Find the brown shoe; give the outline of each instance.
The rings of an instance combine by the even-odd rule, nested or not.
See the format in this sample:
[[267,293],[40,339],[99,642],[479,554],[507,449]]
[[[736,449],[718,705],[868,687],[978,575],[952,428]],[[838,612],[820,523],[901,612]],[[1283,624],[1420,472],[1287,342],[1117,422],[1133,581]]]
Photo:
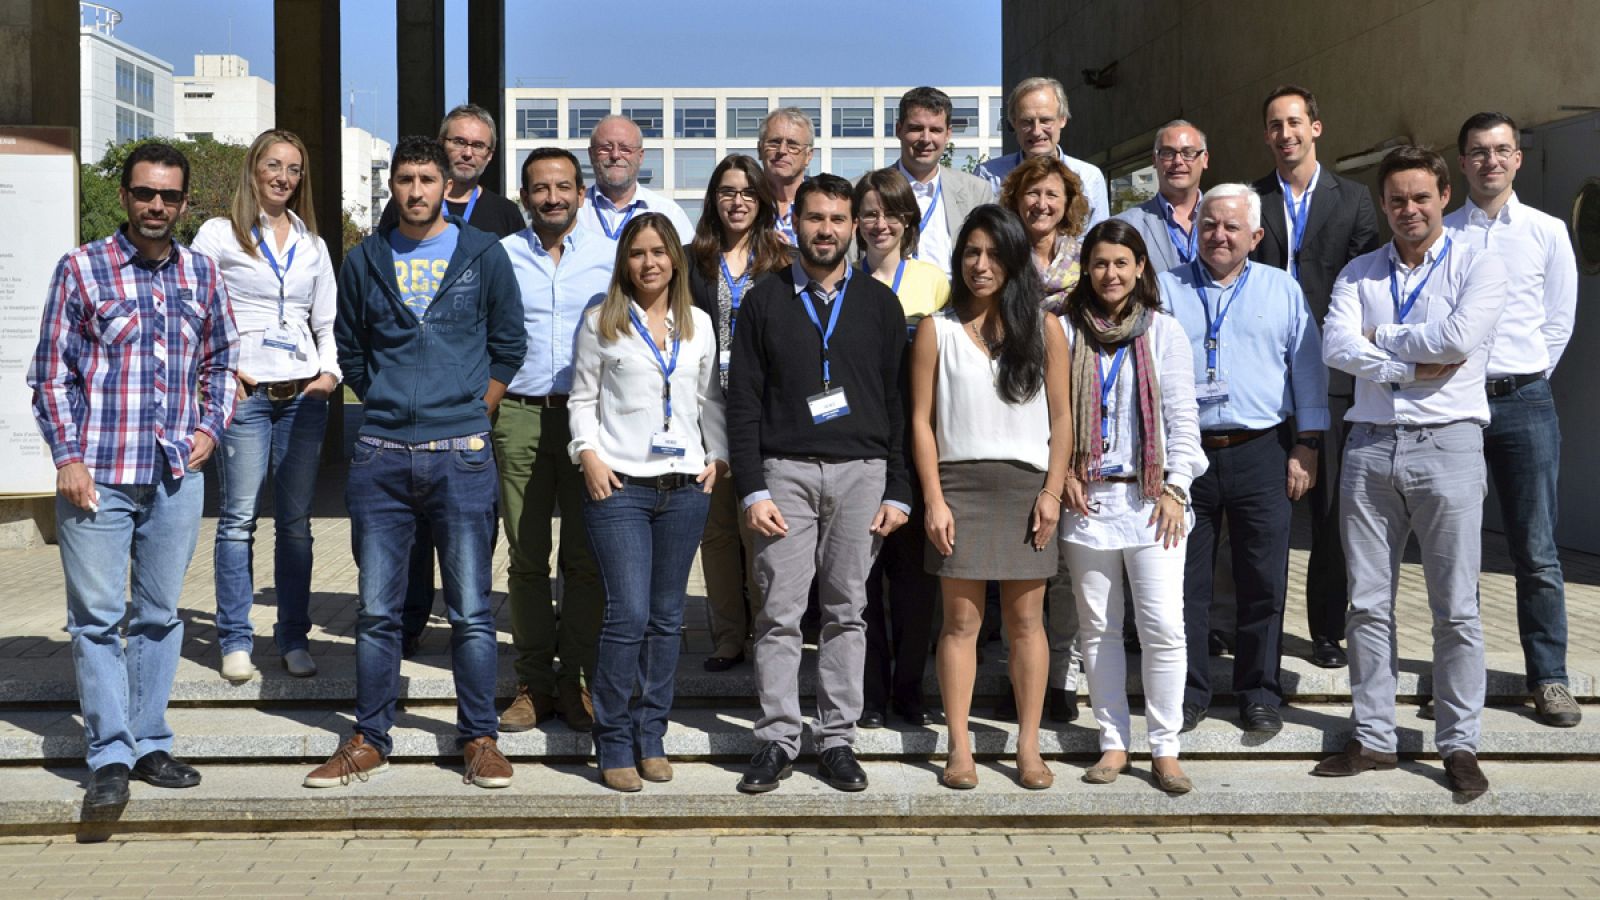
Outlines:
[[1019,775],[1018,782],[1021,787],[1030,790],[1044,790],[1052,787],[1054,779],[1053,773],[1041,760],[1037,765],[1023,764],[1019,762]]
[[940,782],[943,786],[955,790],[970,790],[976,788],[978,784],[978,774],[974,765],[970,763],[963,769],[957,769],[947,766],[943,771],[940,777]]
[[344,742],[328,761],[308,774],[302,784],[308,788],[326,788],[347,785],[352,781],[367,781],[371,776],[385,772],[390,768],[386,760],[361,734],[355,734]]
[[560,684],[555,706],[557,712],[571,729],[581,732],[591,732],[594,723],[592,703],[589,690],[574,679]]
[[642,788],[642,782],[638,772],[632,768],[612,768],[600,770],[602,781],[607,787],[620,792],[639,792]]
[[668,760],[664,757],[653,757],[639,760],[637,767],[638,772],[643,779],[655,783],[663,783],[670,782],[673,778],[673,770]]
[[1327,777],[1348,777],[1372,770],[1388,770],[1396,767],[1398,758],[1396,753],[1380,753],[1367,748],[1355,739],[1351,739],[1342,753],[1322,759],[1312,770],[1313,775]]
[[1451,789],[1469,799],[1474,799],[1489,791],[1489,783],[1478,762],[1476,755],[1470,751],[1458,750],[1445,757],[1444,764],[1448,782]]
[[556,713],[556,699],[544,694],[536,695],[531,693],[527,685],[519,685],[517,695],[501,716],[498,730],[512,733],[530,730],[540,723],[554,717]]
[[510,786],[513,774],[512,765],[498,748],[496,740],[489,736],[483,736],[466,743],[462,748],[465,764],[463,783],[469,783],[482,788],[502,788]]

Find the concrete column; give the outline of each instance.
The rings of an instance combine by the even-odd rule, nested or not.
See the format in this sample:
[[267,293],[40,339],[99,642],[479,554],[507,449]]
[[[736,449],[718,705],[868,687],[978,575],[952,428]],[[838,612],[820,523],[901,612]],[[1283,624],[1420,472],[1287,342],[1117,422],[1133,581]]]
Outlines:
[[396,0],[397,100],[398,138],[412,135],[435,136],[445,111],[445,0]]
[[512,136],[515,122],[508,120],[505,102],[505,0],[468,0],[468,101],[489,111],[496,121],[498,130],[496,158],[486,170],[479,182],[492,191],[506,194],[503,185],[503,157]]

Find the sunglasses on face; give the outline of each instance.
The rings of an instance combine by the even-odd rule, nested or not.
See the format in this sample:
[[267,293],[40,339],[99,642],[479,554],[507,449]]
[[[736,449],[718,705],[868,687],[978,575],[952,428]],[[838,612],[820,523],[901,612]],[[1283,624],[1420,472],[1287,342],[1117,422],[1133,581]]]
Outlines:
[[183,202],[185,195],[184,190],[174,189],[157,189],[145,186],[135,186],[127,189],[128,193],[139,202],[146,203],[153,201],[158,195],[166,205],[175,206]]

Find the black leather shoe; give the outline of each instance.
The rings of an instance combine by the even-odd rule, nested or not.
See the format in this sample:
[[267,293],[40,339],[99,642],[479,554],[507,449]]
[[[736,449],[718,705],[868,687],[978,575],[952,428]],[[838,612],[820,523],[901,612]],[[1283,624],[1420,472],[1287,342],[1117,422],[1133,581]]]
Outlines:
[[1062,688],[1049,688],[1048,693],[1048,717],[1050,721],[1058,723],[1068,723],[1074,721],[1078,716],[1079,712],[1076,700],[1076,693]]
[[1183,722],[1179,733],[1184,733],[1194,730],[1200,722],[1208,717],[1208,708],[1195,704],[1184,704],[1182,708],[1183,712]]
[[863,729],[881,729],[885,727],[886,723],[886,717],[883,712],[876,710],[868,710],[863,712],[857,723],[857,727]]
[[1435,707],[1433,699],[1430,697],[1424,699],[1417,712],[1418,718],[1428,721],[1435,721],[1436,717]]
[[201,775],[195,768],[174,758],[167,751],[153,751],[146,754],[138,760],[132,770],[132,776],[156,787],[177,789],[197,786],[201,780]]
[[1247,703],[1240,710],[1240,720],[1243,728],[1247,733],[1274,735],[1282,731],[1283,723],[1279,710],[1269,705],[1258,703]]
[[738,791],[746,793],[763,793],[776,789],[782,780],[789,778],[792,773],[792,758],[775,742],[769,742],[752,757],[749,767],[738,785]]
[[1348,665],[1348,659],[1345,651],[1341,648],[1336,640],[1325,638],[1314,638],[1310,660],[1314,665],[1324,668],[1340,668]]
[[119,763],[111,763],[94,770],[89,780],[83,802],[84,808],[99,808],[124,805],[130,800],[129,781],[130,770],[127,765]]
[[1451,753],[1443,760],[1448,783],[1452,791],[1462,794],[1466,799],[1474,799],[1489,791],[1489,783],[1478,762],[1476,755],[1469,751],[1459,750]]
[[742,663],[747,659],[742,651],[731,657],[719,656],[708,657],[703,663],[704,671],[716,673],[727,671]]
[[894,711],[895,717],[902,723],[911,727],[923,727],[933,724],[934,718],[922,705],[897,707]]
[[846,745],[823,750],[818,761],[818,776],[834,788],[842,791],[853,792],[865,790],[868,785],[867,775],[856,759],[852,749]]
[[402,640],[401,654],[403,659],[410,659],[416,656],[420,649],[424,632],[419,632],[415,634],[404,634]]
[[1227,635],[1220,631],[1213,630],[1208,633],[1208,654],[1212,657],[1219,657],[1233,654],[1232,642]]

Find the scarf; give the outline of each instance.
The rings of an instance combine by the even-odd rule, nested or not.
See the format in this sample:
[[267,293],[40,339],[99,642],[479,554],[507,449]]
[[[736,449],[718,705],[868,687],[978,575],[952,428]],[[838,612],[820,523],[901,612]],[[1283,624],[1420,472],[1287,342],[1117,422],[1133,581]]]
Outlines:
[[1103,481],[1100,396],[1102,376],[1098,358],[1101,351],[1112,351],[1129,344],[1138,414],[1138,451],[1135,461],[1143,497],[1153,500],[1160,496],[1164,473],[1164,431],[1159,380],[1153,360],[1148,332],[1156,312],[1142,306],[1117,324],[1104,319],[1087,307],[1069,319],[1075,334],[1075,350],[1072,360],[1071,391],[1074,443],[1070,468],[1085,482]]
[[1051,263],[1039,272],[1044,289],[1042,307],[1048,314],[1059,315],[1063,313],[1067,296],[1079,280],[1081,243],[1079,239],[1062,235],[1056,238],[1055,251]]

